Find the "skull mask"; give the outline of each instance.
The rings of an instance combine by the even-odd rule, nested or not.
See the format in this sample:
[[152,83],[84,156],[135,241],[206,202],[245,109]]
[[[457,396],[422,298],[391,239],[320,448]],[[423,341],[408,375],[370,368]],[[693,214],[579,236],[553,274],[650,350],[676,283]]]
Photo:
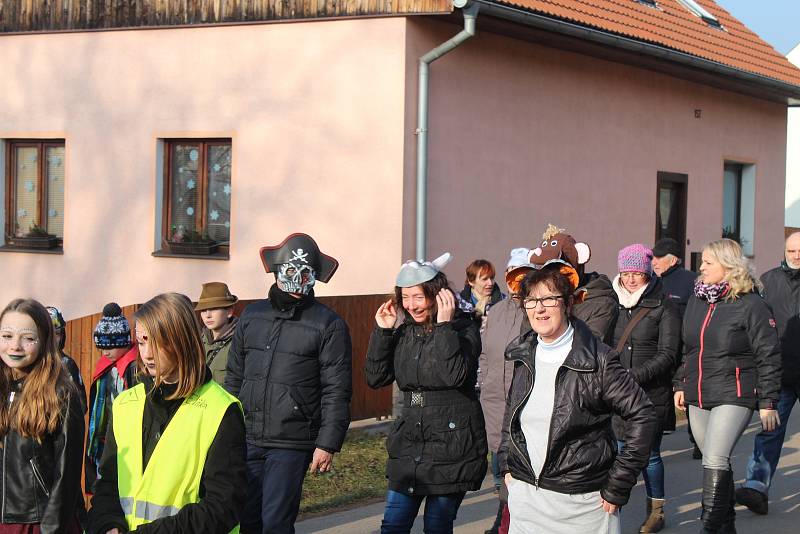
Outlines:
[[276,275],[277,282],[280,289],[286,292],[307,295],[310,291],[316,282],[315,271],[311,266],[299,262],[295,263],[287,263],[281,264]]

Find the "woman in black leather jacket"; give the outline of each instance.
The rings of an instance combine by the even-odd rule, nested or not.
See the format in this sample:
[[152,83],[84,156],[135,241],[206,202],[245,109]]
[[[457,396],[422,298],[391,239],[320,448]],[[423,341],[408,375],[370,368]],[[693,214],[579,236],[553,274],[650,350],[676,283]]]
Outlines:
[[[376,315],[376,327],[370,339],[365,370],[369,387],[378,388],[396,381],[404,396],[403,412],[388,436],[386,445],[389,457],[387,464],[388,493],[381,534],[409,533],[422,501],[426,501],[424,523],[425,532],[452,532],[452,524],[466,491],[479,489],[487,470],[487,446],[483,416],[475,387],[480,340],[477,326],[471,316],[458,312],[455,296],[448,286],[446,276],[438,270],[447,262],[449,254],[430,263],[407,262],[397,277],[396,298],[381,305]],[[402,304],[405,318],[396,329],[397,309]]]
[[84,425],[84,420],[78,392],[61,363],[59,350],[56,346],[52,322],[46,309],[35,300],[17,299],[8,304],[0,316],[0,433],[2,440],[0,468],[0,532],[56,534],[80,532],[76,514],[79,505]]
[[[618,534],[621,530],[618,509],[626,503],[640,471],[646,465],[656,423],[653,408],[645,393],[622,366],[616,353],[593,336],[588,326],[571,315],[578,275],[572,267],[557,263],[529,273],[522,283],[522,304],[533,329],[508,345],[505,358],[515,362],[515,372],[508,398],[499,454],[501,469],[505,472],[511,521],[510,533],[528,532]],[[611,426],[612,414],[618,414],[626,423],[625,445],[618,454]]]

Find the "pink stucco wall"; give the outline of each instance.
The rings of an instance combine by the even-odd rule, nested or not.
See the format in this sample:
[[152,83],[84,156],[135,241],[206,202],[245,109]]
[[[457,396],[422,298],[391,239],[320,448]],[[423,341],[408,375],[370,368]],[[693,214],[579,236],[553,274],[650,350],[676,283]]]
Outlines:
[[[197,299],[202,281],[227,281],[235,293],[246,299],[262,297],[273,278],[264,274],[258,254],[259,246],[277,243],[294,230],[313,234],[324,251],[343,261],[331,284],[318,284],[318,294],[368,294],[388,291],[386,275],[401,262],[401,231],[406,21],[397,18],[203,28],[0,36],[0,71],[3,75],[0,109],[0,139],[39,137],[66,138],[66,213],[63,255],[0,253],[0,304],[24,294],[61,307],[68,319],[96,312],[112,298],[123,305],[141,302],[161,291],[179,291]],[[153,258],[156,212],[156,149],[159,138],[219,136],[233,138],[231,257],[229,261]]]
[[[429,229],[428,256],[450,249],[456,258],[447,271],[455,284],[463,282],[463,267],[472,259],[483,256],[502,268],[512,247],[537,244],[548,221],[557,224],[593,247],[590,268],[614,274],[618,249],[636,241],[651,244],[654,238],[657,171],[688,174],[687,254],[720,237],[722,222],[722,191],[723,161],[728,160],[756,164],[756,181],[754,259],[760,272],[776,265],[781,258],[783,234],[783,195],[786,149],[786,107],[645,70],[483,32],[479,14],[476,37],[432,65],[430,100]],[[404,258],[414,255],[414,128],[416,124],[416,86],[407,85]],[[408,19],[407,73],[416,78],[417,58],[461,29],[457,26],[434,20]],[[702,109],[702,119],[696,119],[694,109]]]

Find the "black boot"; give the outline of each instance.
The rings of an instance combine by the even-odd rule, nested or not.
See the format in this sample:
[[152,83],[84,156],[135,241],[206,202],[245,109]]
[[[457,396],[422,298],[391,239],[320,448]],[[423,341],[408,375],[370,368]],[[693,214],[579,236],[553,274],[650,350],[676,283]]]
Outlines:
[[500,501],[496,518],[491,528],[485,531],[484,534],[498,534],[499,529],[501,524],[502,518],[503,509],[504,505],[502,501]]
[[730,499],[725,521],[723,523],[719,530],[719,534],[737,534],[735,526],[735,518],[736,514],[735,509],[736,501],[733,477],[731,475],[730,480]]
[[729,518],[733,496],[733,487],[732,472],[728,470],[722,470],[703,468],[703,484],[701,520],[703,527],[702,534],[719,534],[723,525]]

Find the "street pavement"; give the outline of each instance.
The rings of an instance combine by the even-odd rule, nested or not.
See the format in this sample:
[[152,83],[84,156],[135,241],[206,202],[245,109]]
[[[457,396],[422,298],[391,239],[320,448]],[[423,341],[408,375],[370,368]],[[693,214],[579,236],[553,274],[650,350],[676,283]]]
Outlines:
[[[740,534],[789,534],[800,533],[800,408],[796,408],[790,420],[786,440],[778,469],[772,484],[769,515],[759,516],[738,505],[736,528]],[[699,517],[702,482],[702,469],[699,459],[693,461],[684,423],[676,431],[664,437],[662,448],[666,472],[667,512],[667,526],[662,532],[666,534],[697,533],[700,529]],[[296,524],[297,534],[323,533],[328,534],[369,534],[379,532],[384,503],[380,502],[333,514],[311,518]],[[460,509],[454,530],[454,534],[481,534],[491,526],[497,510],[497,502],[492,490],[491,478],[487,478],[481,490],[467,494]],[[622,509],[623,534],[636,533],[645,515],[645,491],[641,480],[633,490],[629,504]],[[753,438],[760,426],[755,416],[737,445],[732,462],[737,483],[743,481],[747,459],[752,450]],[[422,518],[418,517],[412,530],[413,534],[422,534]]]

